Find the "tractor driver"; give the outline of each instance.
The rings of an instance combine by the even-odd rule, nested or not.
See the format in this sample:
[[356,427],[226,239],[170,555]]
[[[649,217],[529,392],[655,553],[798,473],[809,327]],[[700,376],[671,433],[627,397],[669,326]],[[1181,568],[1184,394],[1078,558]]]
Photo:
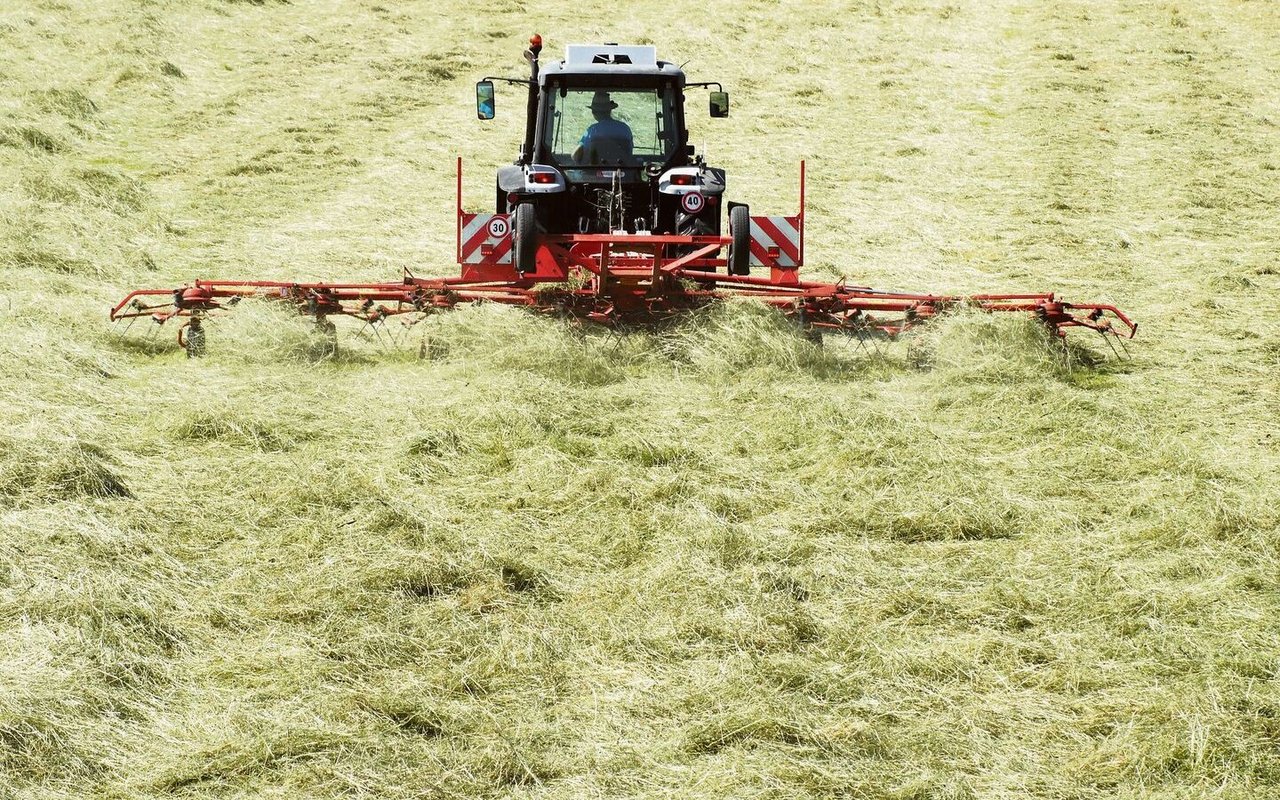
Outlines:
[[626,123],[612,118],[612,111],[618,107],[606,91],[596,91],[589,107],[596,121],[586,131],[573,155],[574,161],[578,163],[607,163],[630,158],[633,150],[633,138],[632,131]]

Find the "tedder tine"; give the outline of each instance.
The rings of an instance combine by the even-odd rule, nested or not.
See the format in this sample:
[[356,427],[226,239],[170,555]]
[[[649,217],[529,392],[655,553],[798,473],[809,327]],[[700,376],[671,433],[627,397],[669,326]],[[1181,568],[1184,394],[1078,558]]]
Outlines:
[[1124,339],[1117,334],[1112,333],[1113,337],[1120,346],[1124,354],[1124,360],[1132,360],[1132,356],[1129,348]]
[[375,332],[378,333],[380,342],[385,334],[386,343],[386,350],[394,350],[398,345],[391,328],[387,326],[385,319],[381,319],[376,323]]
[[868,332],[865,336],[865,341],[869,343],[869,349],[875,351],[871,355],[879,356],[884,355],[880,348],[877,339]]
[[[1121,361],[1127,361],[1132,359],[1130,351],[1123,337],[1113,330],[1098,331],[1107,342],[1116,358]],[[1120,347],[1117,351],[1117,343]]]
[[401,338],[398,338],[395,329],[387,324],[383,319],[382,324],[383,330],[391,343],[393,349],[399,349],[401,345]]
[[1122,357],[1112,341],[1112,337],[1105,331],[1099,331],[1099,333],[1108,345],[1117,360],[1122,360]]
[[872,355],[863,331],[859,329],[855,329],[852,333],[852,336],[857,342],[858,349],[870,357]]

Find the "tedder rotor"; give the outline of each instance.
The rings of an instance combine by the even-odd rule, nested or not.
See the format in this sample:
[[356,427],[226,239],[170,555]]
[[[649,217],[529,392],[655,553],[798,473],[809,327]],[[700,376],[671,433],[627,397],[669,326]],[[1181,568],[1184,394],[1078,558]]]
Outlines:
[[180,318],[179,340],[192,357],[205,351],[205,318],[248,297],[269,297],[290,302],[332,336],[331,317],[348,316],[374,325],[401,314],[422,315],[477,301],[498,302],[613,326],[659,322],[719,299],[744,296],[772,306],[811,332],[896,335],[939,314],[962,307],[1032,314],[1060,338],[1074,327],[1121,339],[1134,337],[1138,326],[1112,304],[1064,302],[1052,293],[953,296],[885,291],[846,283],[802,280],[799,271],[804,262],[805,166],[800,164],[800,210],[793,216],[753,215],[747,205],[725,200],[726,171],[707,164],[688,142],[684,100],[687,87],[710,87],[710,116],[727,117],[730,99],[717,82],[689,83],[677,65],[657,59],[653,46],[569,45],[565,59],[540,68],[541,37],[534,36],[524,54],[531,67],[530,78],[487,78],[477,83],[477,115],[484,120],[495,118],[495,80],[528,86],[526,133],[518,159],[497,171],[493,213],[474,213],[462,209],[462,160],[457,161],[457,277],[419,278],[406,270],[401,281],[360,283],[198,280],[179,288],[134,290],[111,310],[112,320],[147,318],[161,324]]

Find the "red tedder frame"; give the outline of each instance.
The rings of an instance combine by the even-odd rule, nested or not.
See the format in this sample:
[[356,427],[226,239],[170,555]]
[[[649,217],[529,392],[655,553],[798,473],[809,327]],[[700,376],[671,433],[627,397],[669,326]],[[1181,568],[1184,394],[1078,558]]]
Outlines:
[[511,258],[513,233],[507,215],[466,212],[462,206],[462,158],[458,158],[456,176],[456,255],[460,270],[458,277],[418,278],[407,269],[399,282],[355,283],[198,280],[178,288],[133,290],[110,311],[111,320],[134,320],[147,316],[159,324],[178,317],[199,337],[178,335],[192,356],[194,339],[203,350],[202,319],[247,297],[264,296],[288,301],[330,332],[329,317],[348,316],[374,325],[401,314],[427,314],[478,301],[498,302],[613,326],[660,322],[716,300],[743,296],[770,305],[811,332],[874,333],[893,336],[946,311],[968,306],[986,312],[1014,312],[1034,315],[1060,338],[1073,328],[1091,330],[1110,338],[1133,338],[1138,326],[1114,305],[1098,303],[1067,303],[1051,293],[1024,294],[938,295],[877,290],[844,282],[804,281],[798,275],[804,262],[806,165],[800,162],[799,211],[795,216],[750,216],[750,267],[765,274],[730,275],[722,253],[733,241],[733,235],[696,236],[640,233],[580,234],[538,234],[534,271],[518,273]]

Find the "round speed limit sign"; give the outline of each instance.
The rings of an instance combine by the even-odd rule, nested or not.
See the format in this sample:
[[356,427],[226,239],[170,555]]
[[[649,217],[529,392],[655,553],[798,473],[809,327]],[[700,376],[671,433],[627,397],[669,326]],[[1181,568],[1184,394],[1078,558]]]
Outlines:
[[682,206],[685,211],[690,214],[698,214],[705,206],[705,198],[700,193],[694,192],[683,195],[682,200]]
[[489,222],[487,230],[491,238],[502,238],[506,236],[510,230],[508,220],[504,217],[496,217]]

